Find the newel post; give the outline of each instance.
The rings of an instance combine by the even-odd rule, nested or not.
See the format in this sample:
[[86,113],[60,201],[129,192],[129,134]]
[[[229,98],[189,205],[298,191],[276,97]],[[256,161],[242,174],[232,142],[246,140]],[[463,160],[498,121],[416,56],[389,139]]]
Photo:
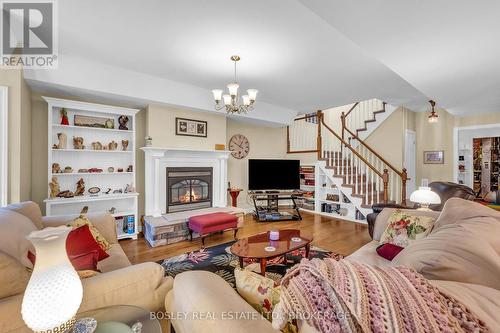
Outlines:
[[345,123],[345,114],[343,111],[341,114],[341,122],[342,128],[341,135],[343,141],[344,139]]
[[322,157],[322,145],[321,126],[323,114],[321,110],[318,110],[317,113],[317,127],[318,125],[317,132],[317,155],[318,159],[321,159]]
[[406,206],[407,202],[406,201],[407,195],[406,191],[407,175],[407,169],[403,168],[402,171],[401,177],[402,181],[402,192],[401,204],[404,206]]
[[383,199],[384,203],[388,203],[388,190],[389,176],[388,169],[384,169],[383,178],[383,187],[384,185]]

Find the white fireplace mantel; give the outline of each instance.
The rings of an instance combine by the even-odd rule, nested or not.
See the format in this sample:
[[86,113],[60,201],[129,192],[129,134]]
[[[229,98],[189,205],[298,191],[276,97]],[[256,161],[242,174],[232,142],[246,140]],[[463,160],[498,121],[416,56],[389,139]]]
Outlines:
[[227,161],[230,154],[230,151],[208,150],[196,150],[173,148],[147,147],[140,148],[145,152],[145,215],[158,217],[166,213],[166,167],[212,167],[213,171],[213,177],[212,194],[214,207],[226,207],[227,203]]

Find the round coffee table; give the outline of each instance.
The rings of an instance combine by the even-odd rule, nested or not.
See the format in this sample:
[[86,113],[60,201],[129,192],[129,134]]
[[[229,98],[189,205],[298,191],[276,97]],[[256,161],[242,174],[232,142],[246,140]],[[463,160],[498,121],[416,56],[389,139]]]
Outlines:
[[124,324],[131,328],[136,323],[140,322],[142,325],[141,333],[161,333],[162,331],[160,324],[158,320],[150,316],[150,311],[136,306],[126,305],[117,305],[115,306],[110,306],[84,312],[77,314],[77,319],[87,318],[89,317],[95,319],[97,322],[96,332],[109,332],[110,328],[105,326],[113,322],[116,322]]
[[[279,230],[279,238],[276,242],[269,239],[270,231],[245,238],[240,239],[230,247],[230,252],[239,257],[239,263],[241,268],[243,268],[243,258],[259,259],[260,263],[261,275],[265,275],[267,260],[273,258],[281,256],[293,251],[305,247],[305,258],[309,257],[310,244],[313,240],[312,237],[306,236],[299,230],[291,229],[286,229],[282,230]],[[270,251],[269,247],[273,247],[275,250]]]

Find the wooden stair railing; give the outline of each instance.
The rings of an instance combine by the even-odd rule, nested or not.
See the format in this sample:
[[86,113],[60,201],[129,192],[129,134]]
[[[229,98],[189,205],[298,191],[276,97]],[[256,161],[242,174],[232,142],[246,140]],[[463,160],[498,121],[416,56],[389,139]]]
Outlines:
[[307,115],[294,119],[294,122],[306,121],[310,119],[312,120],[316,119],[317,123],[316,132],[316,149],[302,149],[294,150],[291,148],[290,135],[290,126],[287,126],[287,154],[310,153],[317,153],[318,159],[322,158],[321,157],[322,136],[321,135],[321,124],[320,119],[322,116],[322,111],[318,110],[316,113]]

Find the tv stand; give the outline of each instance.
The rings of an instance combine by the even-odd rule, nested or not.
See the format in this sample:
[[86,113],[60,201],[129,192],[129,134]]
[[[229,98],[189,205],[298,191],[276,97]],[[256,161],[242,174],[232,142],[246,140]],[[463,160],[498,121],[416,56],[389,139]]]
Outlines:
[[[259,222],[268,222],[292,220],[298,221],[302,219],[299,209],[295,201],[297,196],[294,192],[268,191],[263,192],[259,191],[249,193],[253,201],[255,209],[254,214],[255,219]],[[294,213],[280,211],[279,206],[279,202],[285,200],[292,201],[292,208]]]

